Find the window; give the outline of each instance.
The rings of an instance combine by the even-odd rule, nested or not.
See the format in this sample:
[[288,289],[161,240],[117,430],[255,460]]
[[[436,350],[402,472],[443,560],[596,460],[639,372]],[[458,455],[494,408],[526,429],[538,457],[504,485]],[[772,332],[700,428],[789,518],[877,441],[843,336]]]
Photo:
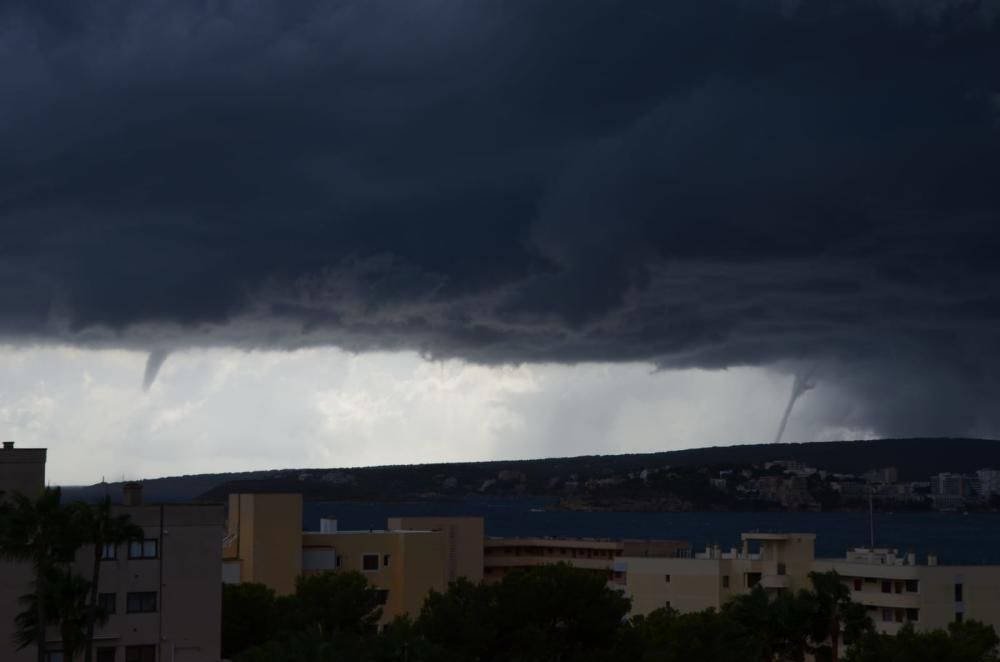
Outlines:
[[156,662],[156,649],[155,645],[141,645],[139,646],[127,646],[125,650],[125,662]]
[[961,624],[964,620],[964,616],[963,612],[956,612],[955,617],[955,623]]
[[101,647],[96,649],[96,662],[116,662],[116,649],[113,647]]
[[883,580],[881,586],[881,593],[892,593],[892,582],[887,580]]
[[141,541],[132,541],[129,545],[129,559],[154,559],[158,557],[158,539],[145,539]]
[[890,608],[882,608],[882,622],[894,622],[894,609]]
[[895,611],[895,620],[898,624],[904,622],[905,610],[898,608]]
[[671,575],[669,574],[665,574],[665,583],[670,583],[671,581]]
[[116,614],[116,593],[98,593],[98,608],[106,614]]
[[906,610],[906,620],[910,622],[919,622],[919,609],[914,608],[910,608]]
[[786,575],[786,564],[782,562],[778,562],[777,565],[776,572],[777,570],[777,575],[782,576]]
[[46,662],[64,662],[64,655],[62,651],[50,651],[46,653],[45,658]]
[[390,557],[389,553],[382,556],[383,567],[389,567],[390,563]]
[[362,554],[362,570],[369,572],[379,571],[379,554]]
[[964,599],[964,586],[960,583],[956,583],[954,586],[954,602],[962,602]]
[[914,593],[919,591],[919,580],[906,580],[905,584],[905,588],[906,592]]
[[760,583],[762,577],[761,573],[755,572],[750,572],[752,573],[747,573],[746,578],[747,587],[752,588]]
[[376,592],[378,600],[378,605],[385,605],[388,599],[389,590],[385,589],[377,589]]
[[104,543],[102,547],[101,556],[101,560],[117,560],[117,545],[113,543]]
[[725,588],[729,588],[729,584],[730,584],[728,575],[723,575],[722,578],[722,587]]
[[128,613],[144,613],[155,612],[157,607],[157,596],[155,592],[131,592],[127,594],[127,600],[126,609]]

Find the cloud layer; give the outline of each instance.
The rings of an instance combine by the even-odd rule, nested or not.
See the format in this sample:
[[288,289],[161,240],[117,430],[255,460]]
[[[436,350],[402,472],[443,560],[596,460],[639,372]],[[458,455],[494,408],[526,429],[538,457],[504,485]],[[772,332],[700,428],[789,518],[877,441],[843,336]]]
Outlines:
[[1000,308],[1000,1],[922,0],[611,2],[470,3],[451,0],[286,2],[147,1],[102,3],[10,2],[0,9],[0,145],[0,338],[17,344],[41,342],[165,351],[192,346],[295,348],[332,344],[349,350],[406,349],[481,363],[643,361],[667,368],[805,364],[855,399],[839,413],[845,422],[887,433],[997,433]]

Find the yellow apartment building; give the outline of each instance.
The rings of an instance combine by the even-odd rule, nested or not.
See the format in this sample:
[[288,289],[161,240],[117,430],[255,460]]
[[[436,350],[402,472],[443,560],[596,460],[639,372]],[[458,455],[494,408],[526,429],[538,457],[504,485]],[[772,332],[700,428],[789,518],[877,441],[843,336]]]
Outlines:
[[322,519],[319,532],[302,531],[302,494],[232,494],[229,498],[229,516],[223,556],[223,578],[227,583],[260,582],[281,594],[293,593],[298,575],[327,571],[358,571],[365,575],[373,586],[383,592],[384,601],[382,622],[387,622],[400,615],[417,616],[430,590],[444,591],[448,583],[462,576],[476,583],[482,578],[483,523],[481,518],[390,518],[387,530],[341,531],[333,519]]
[[524,569],[546,564],[565,563],[576,568],[590,570],[612,576],[614,560],[622,556],[647,557],[670,557],[687,551],[689,546],[687,542],[666,540],[656,541],[599,539],[592,538],[506,537],[493,537],[485,539],[483,557],[483,576],[486,582],[497,582],[508,572],[515,569]]
[[768,589],[793,591],[810,586],[808,576],[814,560],[815,534],[769,534],[749,533],[742,535],[742,548],[725,550],[715,546],[687,558],[664,558],[623,556],[614,563],[614,579],[633,601],[632,610],[634,614],[647,614],[659,608],[668,607],[684,612],[699,611],[712,607],[717,608],[734,596],[748,591],[758,584]]
[[[220,658],[221,609],[221,575],[217,557],[223,536],[224,513],[221,506],[143,504],[141,484],[128,484],[123,505],[115,506],[115,514],[127,514],[144,532],[143,541],[104,547],[98,601],[110,614],[108,622],[96,630],[95,662],[217,662]],[[21,609],[16,599],[32,590],[32,573],[29,567],[0,563],[0,660],[7,662],[28,662],[37,658],[34,646],[15,652],[12,642],[14,617]],[[18,449],[6,444],[0,451],[0,491],[38,494],[44,486],[45,449]],[[76,571],[84,577],[90,577],[94,548],[85,546],[77,553]],[[61,660],[58,629],[49,628],[49,659]]]
[[888,549],[855,549],[841,559],[817,559],[814,554],[815,533],[744,533],[741,548],[724,550],[714,546],[689,558],[641,558],[624,556],[615,561],[614,580],[633,601],[633,614],[647,614],[663,606],[686,612],[721,607],[726,601],[759,585],[772,591],[794,591],[810,587],[809,572],[837,571],[851,590],[852,599],[866,607],[878,630],[885,633],[895,633],[908,621],[921,630],[944,628],[951,622],[969,618],[1000,627],[1000,566],[942,566],[933,556],[921,565],[913,554],[902,556]]

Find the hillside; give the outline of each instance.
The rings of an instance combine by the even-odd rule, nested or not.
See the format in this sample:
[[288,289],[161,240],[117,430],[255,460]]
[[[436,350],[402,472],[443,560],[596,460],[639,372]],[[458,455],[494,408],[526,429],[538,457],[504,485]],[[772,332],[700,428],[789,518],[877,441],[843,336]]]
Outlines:
[[[472,494],[552,496],[566,497],[584,493],[642,500],[679,498],[699,506],[714,505],[718,495],[705,491],[701,483],[685,478],[701,470],[756,465],[775,460],[791,460],[831,472],[861,474],[870,469],[895,466],[901,481],[925,480],[931,475],[942,471],[969,472],[985,467],[1000,468],[1000,442],[994,440],[937,438],[920,438],[724,446],[654,453],[572,457],[506,461],[343,468],[310,468],[156,478],[144,481],[146,498],[152,502],[222,501],[228,493],[240,491],[297,491],[312,499],[379,500],[460,498]],[[67,498],[91,500],[107,493],[116,498],[121,492],[119,484],[64,488]],[[669,468],[670,482],[642,479],[640,474],[661,475]],[[669,510],[678,504],[660,504]]]

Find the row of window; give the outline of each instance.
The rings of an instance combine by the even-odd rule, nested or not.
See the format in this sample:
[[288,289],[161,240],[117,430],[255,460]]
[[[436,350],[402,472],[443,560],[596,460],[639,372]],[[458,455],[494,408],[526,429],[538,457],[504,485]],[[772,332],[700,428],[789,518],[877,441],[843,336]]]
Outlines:
[[[157,611],[157,596],[156,592],[128,592],[126,595],[126,613],[149,613]],[[117,613],[117,593],[98,593],[98,605],[105,613],[109,615]]]
[[896,622],[894,623],[915,622],[919,622],[919,609],[913,608],[887,608],[882,608],[882,621],[887,623]]
[[853,587],[855,591],[865,591],[864,584],[876,584],[880,583],[881,592],[886,594],[893,593],[899,594],[904,592],[909,593],[914,593],[919,592],[919,580],[914,579],[906,580],[877,580],[874,578],[854,578],[853,583]]
[[[140,541],[131,541],[128,545],[128,557],[130,560],[153,559],[158,558],[158,539],[145,539]],[[102,560],[116,560],[118,557],[118,545],[111,543],[107,543],[103,546],[101,556]]]
[[615,558],[616,554],[613,554],[611,550],[601,550],[555,547],[505,547],[501,548],[487,548],[484,552],[484,556],[556,556],[578,558],[587,558],[610,559]]
[[[124,647],[125,654],[123,662],[156,662],[156,645],[134,645]],[[121,662],[121,658],[117,657],[117,648],[113,647],[97,647],[96,652],[95,662]],[[51,651],[46,654],[46,662],[64,662],[65,658],[63,651]]]

